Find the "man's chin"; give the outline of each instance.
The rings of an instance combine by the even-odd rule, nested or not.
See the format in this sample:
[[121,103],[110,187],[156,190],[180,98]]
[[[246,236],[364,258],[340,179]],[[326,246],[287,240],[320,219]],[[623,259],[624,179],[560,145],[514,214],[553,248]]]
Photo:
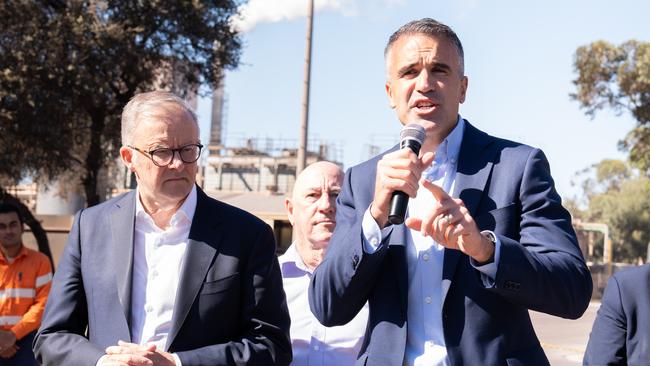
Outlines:
[[20,245],[20,242],[17,241],[15,242],[4,241],[0,246],[6,249],[12,249]]
[[333,233],[331,232],[319,232],[317,233],[313,233],[313,234],[310,241],[313,243],[325,243],[325,245],[329,242],[331,238]]
[[192,189],[192,185],[180,185],[182,186],[171,187],[167,187],[157,194],[157,197],[169,203],[167,205],[173,206],[182,201],[188,196]]

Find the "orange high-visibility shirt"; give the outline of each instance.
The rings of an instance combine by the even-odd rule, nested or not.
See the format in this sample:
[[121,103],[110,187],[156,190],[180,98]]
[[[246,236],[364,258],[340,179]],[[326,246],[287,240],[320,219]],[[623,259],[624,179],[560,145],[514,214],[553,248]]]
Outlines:
[[10,264],[6,259],[4,255],[0,250],[0,329],[12,331],[19,340],[39,327],[51,285],[52,277],[52,272],[49,259],[42,253],[24,247]]

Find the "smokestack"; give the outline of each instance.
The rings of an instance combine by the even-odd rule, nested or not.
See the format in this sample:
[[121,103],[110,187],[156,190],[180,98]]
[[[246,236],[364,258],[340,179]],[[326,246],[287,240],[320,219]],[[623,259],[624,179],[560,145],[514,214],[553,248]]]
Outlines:
[[222,138],[224,121],[224,84],[222,81],[220,85],[217,89],[213,90],[212,100],[211,123],[211,127],[209,145],[212,146],[222,146],[223,140]]

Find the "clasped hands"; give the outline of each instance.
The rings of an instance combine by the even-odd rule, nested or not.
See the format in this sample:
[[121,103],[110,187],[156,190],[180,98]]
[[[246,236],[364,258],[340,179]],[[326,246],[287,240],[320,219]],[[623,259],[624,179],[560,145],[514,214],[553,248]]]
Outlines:
[[386,226],[393,191],[402,191],[412,198],[416,197],[420,184],[429,191],[435,199],[434,204],[424,217],[408,217],[404,224],[411,229],[418,231],[424,236],[428,236],[446,248],[459,250],[480,263],[488,261],[492,256],[495,249],[493,243],[481,233],[473,218],[461,199],[451,197],[441,188],[425,179],[421,179],[422,172],[434,161],[434,153],[428,152],[419,157],[409,149],[403,149],[387,154],[378,162],[374,195],[373,201],[370,207],[370,213],[381,228]]
[[106,354],[100,358],[99,366],[176,366],[175,361],[171,354],[157,349],[156,345],[152,344],[144,345],[135,344],[122,341],[118,341],[118,345],[112,346],[106,348]]
[[0,330],[0,358],[8,359],[15,355],[19,348],[16,344],[16,336],[12,331],[8,330]]

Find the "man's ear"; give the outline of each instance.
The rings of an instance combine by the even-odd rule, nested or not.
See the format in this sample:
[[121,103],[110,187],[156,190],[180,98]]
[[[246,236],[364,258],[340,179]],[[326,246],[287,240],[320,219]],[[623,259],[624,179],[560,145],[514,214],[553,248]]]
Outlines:
[[134,166],[135,159],[136,159],[132,149],[128,147],[124,146],[122,146],[119,151],[120,152],[120,156],[122,160],[125,165],[129,170],[129,171],[133,172],[135,171]]
[[464,103],[466,96],[468,85],[468,78],[467,76],[463,76],[463,78],[461,81],[461,88],[460,92],[461,92],[459,100],[460,103]]
[[285,198],[284,203],[288,218],[292,226],[294,225],[293,214],[293,204],[290,198]]
[[390,82],[387,81],[385,85],[385,89],[388,97],[389,99],[389,105],[391,109],[395,109],[396,107],[396,105],[393,100],[392,90]]

